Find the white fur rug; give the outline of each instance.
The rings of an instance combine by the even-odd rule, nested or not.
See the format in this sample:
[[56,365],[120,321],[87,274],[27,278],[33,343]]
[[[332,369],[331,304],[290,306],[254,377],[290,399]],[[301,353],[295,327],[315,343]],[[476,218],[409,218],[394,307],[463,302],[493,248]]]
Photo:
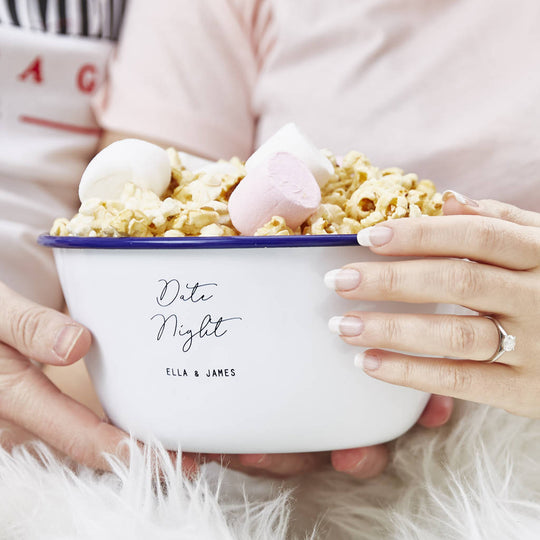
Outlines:
[[26,449],[19,447],[11,455],[0,450],[0,536],[1,540],[158,539],[174,540],[255,539],[384,539],[537,540],[540,536],[540,421],[519,418],[489,407],[459,403],[452,422],[436,431],[416,427],[393,445],[393,462],[384,474],[372,481],[358,482],[329,470],[284,483],[251,478],[230,471],[223,474],[216,464],[204,466],[200,478],[193,483],[184,481],[165,453],[157,451],[162,471],[161,480],[156,481],[156,461],[148,453],[134,452],[130,468],[115,464],[115,474],[97,474],[85,468],[74,473],[65,465],[54,459],[43,446],[38,447],[46,464],[42,466]]

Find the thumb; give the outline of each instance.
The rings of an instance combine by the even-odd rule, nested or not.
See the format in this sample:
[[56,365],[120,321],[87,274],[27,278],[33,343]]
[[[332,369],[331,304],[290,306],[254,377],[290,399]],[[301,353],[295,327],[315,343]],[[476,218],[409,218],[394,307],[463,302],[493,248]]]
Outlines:
[[91,335],[89,331],[66,315],[37,304],[16,293],[5,285],[0,282],[0,341],[9,345],[25,356],[44,363],[58,365],[72,364],[86,354],[90,346],[91,340]]
[[512,205],[498,201],[489,199],[479,200],[473,200],[468,197],[454,191],[448,190],[443,193],[443,202],[444,200],[443,213],[446,215],[477,215],[496,218],[515,223],[520,225],[540,227],[540,214],[530,211],[524,210]]

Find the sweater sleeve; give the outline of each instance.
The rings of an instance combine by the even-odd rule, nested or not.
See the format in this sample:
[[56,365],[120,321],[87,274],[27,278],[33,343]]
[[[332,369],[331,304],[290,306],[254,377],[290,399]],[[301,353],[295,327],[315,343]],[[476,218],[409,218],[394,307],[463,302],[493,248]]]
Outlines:
[[227,0],[165,0],[150,2],[144,0],[131,0],[128,5],[118,51],[111,65],[108,88],[97,102],[96,110],[101,124],[109,130],[129,133],[174,145],[192,153],[212,158],[227,158],[233,155],[246,158],[252,150],[256,118],[252,114],[251,97],[257,70],[257,52],[253,40],[251,15],[257,3]]

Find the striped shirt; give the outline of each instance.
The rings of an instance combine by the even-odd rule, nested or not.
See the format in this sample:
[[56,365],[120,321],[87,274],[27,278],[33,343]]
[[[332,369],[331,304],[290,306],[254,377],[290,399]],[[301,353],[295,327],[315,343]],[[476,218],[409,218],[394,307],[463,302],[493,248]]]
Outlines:
[[5,24],[42,32],[75,36],[80,36],[117,41],[125,6],[127,0],[0,0],[0,25]]

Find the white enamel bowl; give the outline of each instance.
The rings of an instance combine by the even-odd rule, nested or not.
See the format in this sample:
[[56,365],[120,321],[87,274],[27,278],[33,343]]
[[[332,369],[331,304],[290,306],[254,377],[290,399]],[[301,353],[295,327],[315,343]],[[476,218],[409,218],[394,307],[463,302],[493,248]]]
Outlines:
[[361,302],[346,301],[323,285],[323,274],[348,263],[381,259],[356,243],[354,236],[326,236],[297,237],[161,238],[86,238],[41,236],[38,242],[53,248],[62,287],[72,317],[92,330],[93,345],[85,361],[106,415],[116,425],[143,441],[158,438],[168,449],[216,453],[262,453],[318,451],[371,445],[391,440],[408,430],[417,420],[429,397],[426,393],[377,381],[352,365],[356,350],[328,331],[328,318],[351,310],[437,312],[438,305]]

